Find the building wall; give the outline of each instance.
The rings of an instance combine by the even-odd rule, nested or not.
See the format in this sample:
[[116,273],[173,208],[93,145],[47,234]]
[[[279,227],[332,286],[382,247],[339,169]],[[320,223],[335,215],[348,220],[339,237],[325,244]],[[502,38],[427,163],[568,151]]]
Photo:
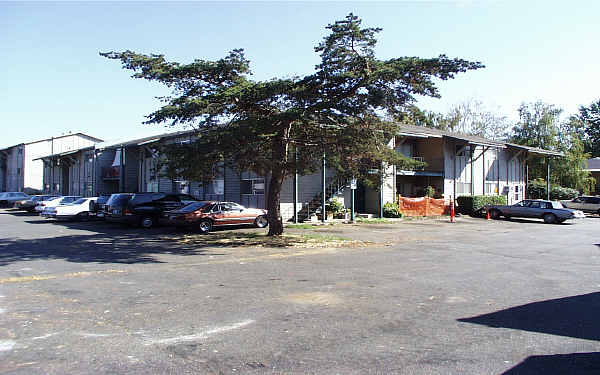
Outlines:
[[484,146],[473,147],[472,152],[468,150],[462,155],[456,156],[455,152],[457,144],[449,140],[444,147],[446,154],[444,172],[445,176],[444,187],[444,197],[448,199],[462,195],[506,195],[510,205],[524,198],[525,178],[524,168],[525,163],[522,157],[507,149],[489,148],[484,152]]
[[24,184],[26,188],[30,188],[40,190],[44,190],[44,166],[42,160],[33,160],[44,156],[61,153],[91,146],[95,142],[79,134],[73,134],[57,138],[30,143],[25,145],[25,165]]
[[6,150],[6,169],[4,170],[3,183],[4,191],[23,191],[24,187],[24,145],[17,145]]

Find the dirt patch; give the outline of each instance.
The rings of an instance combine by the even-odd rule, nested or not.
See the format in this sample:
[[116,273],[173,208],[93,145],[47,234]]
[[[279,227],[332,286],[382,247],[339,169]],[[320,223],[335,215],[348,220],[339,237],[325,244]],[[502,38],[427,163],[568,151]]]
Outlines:
[[202,247],[245,247],[286,248],[319,248],[324,247],[328,248],[343,247],[363,247],[372,245],[372,242],[366,241],[353,240],[341,237],[315,234],[284,234],[280,236],[268,236],[262,233],[232,232],[226,232],[224,233],[211,233],[206,235],[198,234],[187,234],[183,235],[162,237],[161,239],[176,242],[180,244]]

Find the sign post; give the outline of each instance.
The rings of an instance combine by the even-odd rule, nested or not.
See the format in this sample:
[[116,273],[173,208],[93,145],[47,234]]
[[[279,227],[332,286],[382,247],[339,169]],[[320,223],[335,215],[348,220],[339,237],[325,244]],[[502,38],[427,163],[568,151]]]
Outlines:
[[355,212],[354,205],[354,197],[355,191],[357,187],[357,180],[354,178],[353,178],[350,183],[351,195],[351,222],[353,222],[355,221],[355,217],[354,210]]

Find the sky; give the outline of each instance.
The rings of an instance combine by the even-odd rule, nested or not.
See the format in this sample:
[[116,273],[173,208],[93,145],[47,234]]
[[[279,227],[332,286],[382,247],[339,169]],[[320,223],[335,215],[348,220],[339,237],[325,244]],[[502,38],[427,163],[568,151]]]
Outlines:
[[168,60],[187,63],[197,59],[211,60],[223,57],[232,49],[244,48],[256,80],[311,74],[319,58],[313,49],[327,33],[325,26],[343,18],[351,12],[363,19],[363,26],[384,28],[378,36],[377,57],[383,59],[404,56],[435,57],[441,54],[484,63],[486,68],[461,74],[452,80],[438,82],[441,98],[417,98],[421,109],[443,112],[459,102],[478,99],[487,108],[516,121],[520,103],[542,101],[563,108],[565,116],[576,112],[579,107],[600,99],[599,50],[600,30],[597,17],[600,12],[600,1],[540,1],[284,2],[202,2],[0,2],[0,148],[72,132],[82,132],[104,140],[144,136],[174,130],[163,125],[144,125],[145,116],[161,106],[156,97],[170,93],[160,84],[131,78],[131,72],[121,68],[120,62],[101,57],[98,52],[131,50],[136,52],[163,54]]

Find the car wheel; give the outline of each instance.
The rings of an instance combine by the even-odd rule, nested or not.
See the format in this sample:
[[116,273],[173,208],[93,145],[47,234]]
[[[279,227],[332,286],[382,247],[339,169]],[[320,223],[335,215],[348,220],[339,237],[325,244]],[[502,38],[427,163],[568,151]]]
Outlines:
[[145,216],[141,218],[140,222],[140,226],[147,229],[153,227],[154,225],[154,218],[150,216]]
[[268,220],[266,216],[262,215],[256,218],[254,224],[257,228],[264,228],[268,226]]
[[82,212],[77,215],[77,219],[81,220],[82,221],[88,221],[89,219],[89,213],[87,212]]
[[555,215],[551,213],[547,213],[543,215],[543,219],[545,223],[550,224],[557,222],[557,219]]
[[213,226],[213,225],[212,221],[208,220],[201,220],[198,225],[198,228],[201,233],[207,233],[211,231]]
[[495,220],[499,219],[501,215],[500,211],[493,209],[494,210],[490,210],[490,217]]

